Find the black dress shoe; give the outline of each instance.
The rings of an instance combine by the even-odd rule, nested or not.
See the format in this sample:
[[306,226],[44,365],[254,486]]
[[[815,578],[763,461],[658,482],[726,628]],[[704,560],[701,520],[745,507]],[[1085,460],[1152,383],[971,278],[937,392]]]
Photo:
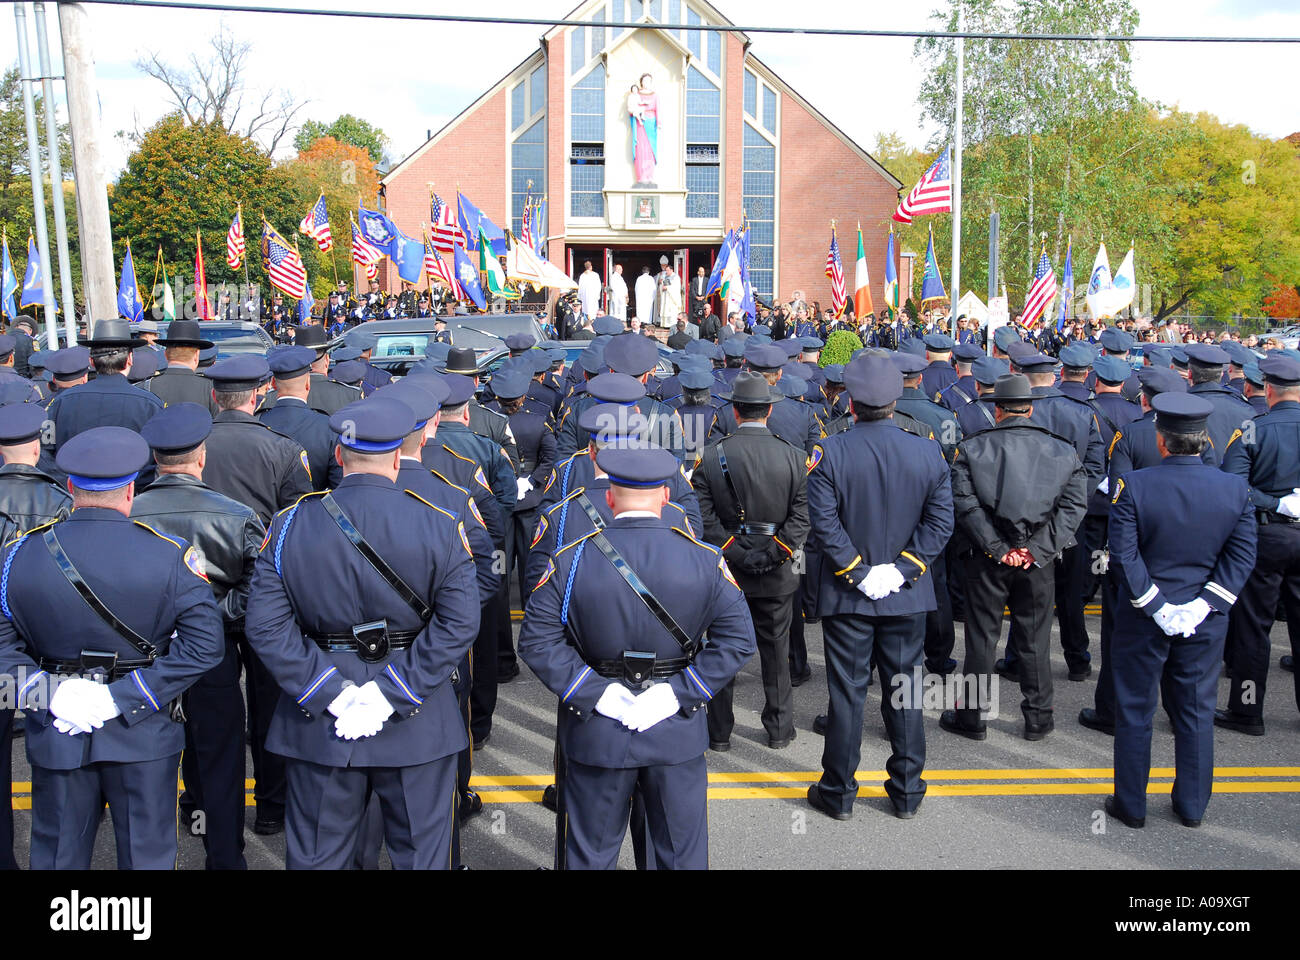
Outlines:
[[910,810],[893,806],[893,812],[896,818],[902,820],[909,820],[913,818],[919,810],[920,802],[918,802],[917,807]]
[[840,810],[833,808],[822,794],[818,784],[813,784],[808,789],[807,798],[810,805],[827,816],[838,821],[846,821],[851,819],[853,815],[852,809]]
[[1214,725],[1252,736],[1265,736],[1265,731],[1263,720],[1247,717],[1227,709],[1215,709]]
[[715,741],[710,739],[709,749],[716,752],[728,752],[730,749],[730,744],[729,740]]
[[1104,803],[1105,810],[1108,815],[1118,820],[1125,825],[1133,829],[1142,829],[1145,824],[1145,818],[1132,817],[1125,814],[1120,811],[1114,796],[1112,795],[1107,797]]
[[1292,655],[1282,655],[1279,660],[1279,669],[1289,672],[1294,672],[1294,659]]
[[1182,825],[1189,828],[1198,828],[1202,825],[1202,820],[1198,818],[1192,818],[1186,817],[1176,811],[1175,813]]
[[1085,708],[1080,711],[1077,722],[1088,728],[1114,737],[1115,730],[1113,722],[1107,722],[1101,719],[1094,708]]
[[1042,723],[1031,723],[1027,721],[1025,723],[1023,737],[1028,741],[1038,741],[1043,739],[1054,730],[1054,718],[1050,718]]
[[462,793],[459,808],[459,814],[461,822],[465,822],[482,811],[483,803],[481,796],[473,790],[466,790]]
[[558,793],[556,785],[552,783],[547,785],[544,789],[541,802],[544,807],[552,812],[557,812],[558,802],[557,804]]
[[819,715],[815,717],[812,726],[812,730],[815,735],[825,736],[828,723],[828,719],[827,715]]
[[934,674],[940,676],[947,676],[951,674],[956,670],[957,662],[954,658],[948,658],[935,665],[928,661],[925,662],[925,668],[928,673]]
[[1068,680],[1077,682],[1088,679],[1092,674],[1092,667],[1091,663],[1087,663],[1077,668],[1070,668],[1068,674]]
[[939,723],[943,729],[975,741],[984,741],[987,737],[986,725],[982,725],[972,728],[964,725],[959,721],[956,710],[945,710],[941,714]]
[[768,745],[770,749],[783,749],[791,744],[797,737],[797,730],[792,729],[790,736],[786,738],[769,738]]
[[508,683],[519,676],[520,672],[518,661],[512,661],[509,665],[499,664],[497,672],[497,680],[498,684]]
[[284,822],[283,817],[276,819],[258,816],[255,820],[253,829],[255,834],[266,836],[274,835],[283,832],[284,828]]
[[803,671],[797,674],[792,672],[791,683],[793,687],[797,687],[811,679],[812,673],[811,668],[806,666]]
[[490,742],[490,733],[488,733],[483,735],[481,739],[473,739],[473,749],[476,751],[481,750],[484,746]]
[[996,673],[1006,679],[1015,682],[1019,682],[1020,676],[1018,670],[1018,661],[1009,663],[1006,658],[1000,658],[996,660],[994,668]]

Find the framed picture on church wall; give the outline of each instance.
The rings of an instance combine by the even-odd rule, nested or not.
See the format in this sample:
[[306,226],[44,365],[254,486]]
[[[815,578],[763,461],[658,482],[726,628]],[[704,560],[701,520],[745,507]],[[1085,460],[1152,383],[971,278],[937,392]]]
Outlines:
[[632,211],[632,223],[639,225],[657,225],[660,221],[659,197],[654,195],[635,195],[631,197]]

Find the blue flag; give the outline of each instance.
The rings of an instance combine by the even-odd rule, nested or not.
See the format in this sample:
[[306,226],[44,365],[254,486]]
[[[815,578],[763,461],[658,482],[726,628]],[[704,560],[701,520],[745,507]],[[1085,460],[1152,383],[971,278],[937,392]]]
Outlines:
[[735,236],[734,231],[729,231],[720,248],[714,263],[713,268],[706,287],[706,295],[711,295],[720,290],[723,280],[723,273],[729,258],[728,253],[735,243]]
[[5,318],[12,319],[16,317],[17,311],[14,299],[14,295],[20,287],[13,268],[6,235],[3,239],[3,261],[0,270],[0,308]]
[[456,244],[454,254],[454,262],[457,280],[460,284],[465,295],[469,297],[480,310],[487,310],[487,304],[479,278],[479,272],[477,267],[469,258],[464,247]]
[[383,254],[392,257],[395,243],[401,234],[391,219],[381,212],[368,210],[358,205],[358,226],[363,237]]
[[756,304],[749,273],[750,253],[750,230],[746,228],[739,238],[739,255],[743,294],[741,306],[741,312],[743,316],[748,316],[752,320],[757,318]]
[[393,241],[390,256],[393,264],[397,269],[399,277],[403,280],[414,284],[419,282],[423,274],[425,248],[422,241],[413,239],[398,231]]
[[544,258],[546,254],[546,226],[545,215],[547,200],[544,196],[534,209],[531,225],[534,241],[534,249],[538,256]]
[[926,255],[926,261],[921,293],[922,304],[932,300],[941,299],[946,296],[934,250],[933,233],[931,229]]
[[1073,300],[1075,285],[1072,264],[1072,237],[1067,243],[1067,253],[1064,264],[1062,285],[1059,294],[1059,314],[1056,326],[1058,333],[1062,330]]
[[143,305],[139,295],[136,275],[130,246],[128,241],[126,252],[123,263],[117,299],[119,314],[131,322],[138,323],[143,320]]
[[498,227],[467,199],[463,193],[458,193],[460,226],[466,238],[467,249],[477,249],[479,231],[482,230],[490,242],[494,253],[501,257],[507,254],[507,246],[503,230]]
[[34,239],[29,235],[28,258],[19,306],[42,305],[44,295],[41,263]]
[[309,285],[304,285],[304,296],[298,301],[297,310],[298,324],[303,325],[311,323],[311,310],[315,303],[314,297],[312,293]]

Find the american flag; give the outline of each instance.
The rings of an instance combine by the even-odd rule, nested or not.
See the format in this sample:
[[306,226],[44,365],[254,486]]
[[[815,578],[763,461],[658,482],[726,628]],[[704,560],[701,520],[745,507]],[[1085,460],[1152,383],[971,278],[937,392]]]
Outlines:
[[302,299],[306,293],[306,271],[300,256],[269,223],[265,223],[262,238],[262,255],[264,268],[267,272],[272,286],[291,298]]
[[1043,313],[1057,292],[1057,281],[1045,250],[1043,250],[1034,275],[1034,280],[1029,290],[1021,322],[1026,327],[1035,322]]
[[454,270],[442,259],[437,250],[426,243],[425,262],[425,270],[431,284],[438,282],[449,288],[454,298],[459,301],[465,299],[463,290],[455,275]]
[[435,192],[431,201],[431,222],[433,246],[441,254],[453,255],[455,246],[458,242],[463,245],[467,242],[458,222],[455,206],[445,203]]
[[531,221],[532,217],[532,202],[531,197],[527,197],[522,217],[521,226],[520,241],[532,250],[535,246]]
[[841,314],[847,302],[847,293],[843,265],[836,235],[833,229],[831,242],[826,265],[825,274],[832,282],[832,309],[836,316]]
[[299,226],[299,231],[303,234],[313,238],[322,252],[327,252],[332,249],[332,238],[326,210],[325,198],[322,193],[316,202],[304,217]]
[[227,233],[226,244],[226,257],[229,268],[236,269],[241,266],[246,250],[246,246],[242,223],[242,207],[239,207]]
[[915,216],[947,212],[952,212],[952,186],[949,150],[946,148],[930,167],[920,181],[901,202],[893,215],[894,220],[903,223],[912,223]]
[[352,257],[354,264],[364,267],[368,279],[374,279],[378,274],[378,264],[382,258],[381,252],[371,244],[362,236],[356,223],[352,220],[351,224],[352,240]]

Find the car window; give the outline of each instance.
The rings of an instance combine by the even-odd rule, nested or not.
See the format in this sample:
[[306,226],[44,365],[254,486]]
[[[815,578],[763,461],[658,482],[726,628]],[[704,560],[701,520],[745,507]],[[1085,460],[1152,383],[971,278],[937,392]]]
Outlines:
[[380,336],[372,353],[372,359],[424,356],[429,336],[425,334],[404,334]]

